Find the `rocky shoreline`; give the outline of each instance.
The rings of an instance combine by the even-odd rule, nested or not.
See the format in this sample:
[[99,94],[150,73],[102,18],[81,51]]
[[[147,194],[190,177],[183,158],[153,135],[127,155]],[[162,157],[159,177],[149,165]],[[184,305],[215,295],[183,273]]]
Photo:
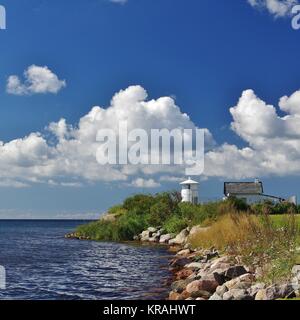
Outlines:
[[209,249],[192,249],[189,243],[189,237],[196,232],[207,229],[197,226],[190,229],[188,228],[183,230],[178,234],[164,234],[164,230],[160,228],[149,228],[133,239],[137,241],[162,244],[168,245],[170,250],[176,253],[175,257],[170,261],[169,267],[174,277],[168,299],[171,300],[271,300],[296,298],[300,297],[300,265],[294,266],[289,280],[282,283],[275,283],[270,285],[260,282],[261,272],[259,268],[244,266],[238,257],[234,257],[221,253],[213,248]]
[[[134,241],[142,243],[165,245],[175,255],[171,260],[169,264],[169,269],[173,275],[168,300],[270,300],[300,298],[300,265],[295,265],[292,270],[290,279],[282,283],[275,283],[268,285],[258,280],[261,278],[261,269],[243,265],[240,258],[231,256],[214,249],[192,249],[188,238],[195,233],[208,229],[198,226],[194,226],[196,227],[183,229],[179,234],[166,234],[162,228],[157,228],[151,227],[134,237]],[[91,240],[76,233],[72,233],[65,236],[68,239]]]

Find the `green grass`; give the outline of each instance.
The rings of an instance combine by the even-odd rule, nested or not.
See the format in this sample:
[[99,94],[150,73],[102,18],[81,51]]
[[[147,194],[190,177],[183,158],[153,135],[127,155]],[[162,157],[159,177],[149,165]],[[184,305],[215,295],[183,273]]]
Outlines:
[[[275,225],[279,227],[283,225],[285,222],[285,221],[288,216],[287,214],[283,215],[271,215],[270,217],[272,221],[273,221]],[[295,215],[295,218],[297,223],[300,229],[300,214],[296,214],[298,215]]]

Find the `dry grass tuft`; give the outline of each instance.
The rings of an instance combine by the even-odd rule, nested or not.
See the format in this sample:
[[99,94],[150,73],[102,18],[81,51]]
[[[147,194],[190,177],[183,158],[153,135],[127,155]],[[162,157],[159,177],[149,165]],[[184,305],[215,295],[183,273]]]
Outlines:
[[257,216],[244,213],[235,213],[221,216],[216,222],[211,225],[209,229],[200,233],[193,235],[190,239],[191,244],[195,247],[207,248],[212,247],[225,251],[234,256],[238,256],[244,264],[252,267],[259,268],[263,282],[274,282],[282,280],[290,276],[291,269],[295,263],[296,259],[296,248],[299,235],[299,231],[295,216],[291,214],[284,217],[280,225],[274,223],[268,214],[261,216]]

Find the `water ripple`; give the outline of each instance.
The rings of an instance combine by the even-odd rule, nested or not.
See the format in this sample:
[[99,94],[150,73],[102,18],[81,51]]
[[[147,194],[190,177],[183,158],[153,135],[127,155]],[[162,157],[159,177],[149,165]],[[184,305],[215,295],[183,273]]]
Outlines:
[[163,299],[167,293],[167,288],[162,287],[169,275],[168,270],[162,267],[167,265],[168,259],[165,248],[142,247],[124,244],[89,242],[63,239],[63,235],[71,231],[82,222],[76,221],[0,221],[0,264],[6,268],[7,274],[7,291],[0,290],[0,299],[51,300],[104,299]]

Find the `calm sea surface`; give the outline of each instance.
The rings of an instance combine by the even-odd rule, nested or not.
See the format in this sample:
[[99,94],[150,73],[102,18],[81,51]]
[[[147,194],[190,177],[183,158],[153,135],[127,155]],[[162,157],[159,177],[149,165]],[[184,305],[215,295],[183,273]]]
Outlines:
[[6,290],[0,290],[0,299],[66,300],[83,299],[164,299],[167,294],[168,288],[164,285],[170,275],[166,268],[168,261],[168,252],[162,248],[121,244],[92,242],[64,239],[65,234],[72,231],[79,225],[86,222],[80,221],[0,221],[0,265],[6,268]]

